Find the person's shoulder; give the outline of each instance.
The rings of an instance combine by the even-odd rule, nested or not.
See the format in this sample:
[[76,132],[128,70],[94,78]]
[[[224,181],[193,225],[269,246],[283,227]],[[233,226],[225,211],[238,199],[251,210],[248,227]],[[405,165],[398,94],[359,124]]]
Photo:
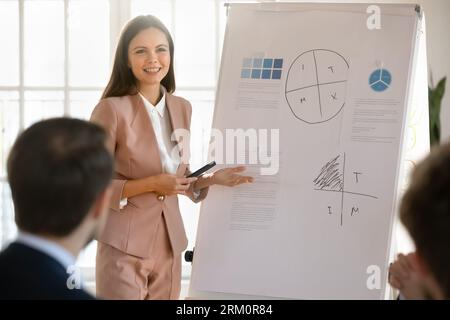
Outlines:
[[33,252],[30,248],[17,242],[11,242],[5,249],[1,251],[0,256],[0,265],[3,266],[5,262],[8,262],[13,261],[17,259],[21,259],[23,260],[23,256],[22,259],[21,256],[25,251],[27,253],[26,258],[34,257],[29,251]]
[[13,242],[0,253],[0,300],[7,299],[51,299],[88,300],[96,298],[83,289],[70,290],[67,286],[68,275],[62,265],[53,258],[48,255],[28,246],[18,242]]
[[186,99],[180,96],[176,95],[172,93],[168,93],[167,91],[166,95],[172,100],[181,104],[186,104],[190,105],[190,102]]
[[186,99],[182,97],[170,93],[166,93],[167,96],[166,101],[171,104],[174,105],[178,106],[190,112],[192,111],[192,107],[190,102]]
[[104,105],[109,107],[110,108],[119,109],[123,109],[127,107],[127,106],[131,107],[136,101],[137,97],[137,95],[127,95],[123,96],[111,97],[104,98],[99,101],[98,105]]
[[5,276],[5,270],[10,267],[11,267],[11,261],[13,261],[16,259],[16,255],[14,251],[15,250],[11,250],[11,245],[8,245],[5,249],[0,252],[0,279]]
[[94,110],[96,112],[102,112],[111,113],[115,114],[118,118],[133,116],[136,109],[135,105],[140,101],[138,95],[124,95],[126,96],[110,97],[104,98],[99,101]]
[[64,273],[65,271],[62,265],[52,257],[45,253],[20,242],[15,241],[8,245],[0,254],[0,270],[13,268],[16,273],[20,271],[30,272],[29,266],[33,264],[33,270],[38,271],[41,269],[45,271],[50,270],[55,270]]

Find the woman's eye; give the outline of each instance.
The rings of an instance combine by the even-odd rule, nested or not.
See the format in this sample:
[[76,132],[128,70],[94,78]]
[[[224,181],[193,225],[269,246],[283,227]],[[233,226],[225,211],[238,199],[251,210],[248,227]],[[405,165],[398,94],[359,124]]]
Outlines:
[[157,51],[160,52],[165,52],[168,50],[165,48],[158,48]]
[[144,50],[142,49],[138,50],[134,53],[140,54],[144,53]]

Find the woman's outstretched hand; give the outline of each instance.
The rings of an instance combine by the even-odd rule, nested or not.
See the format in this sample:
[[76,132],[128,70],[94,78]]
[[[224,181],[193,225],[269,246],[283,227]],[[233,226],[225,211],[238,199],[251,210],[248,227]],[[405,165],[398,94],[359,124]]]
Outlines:
[[214,184],[233,187],[245,183],[252,183],[254,180],[254,178],[250,176],[246,176],[239,174],[247,169],[245,166],[236,166],[238,167],[225,168],[215,171],[213,178]]

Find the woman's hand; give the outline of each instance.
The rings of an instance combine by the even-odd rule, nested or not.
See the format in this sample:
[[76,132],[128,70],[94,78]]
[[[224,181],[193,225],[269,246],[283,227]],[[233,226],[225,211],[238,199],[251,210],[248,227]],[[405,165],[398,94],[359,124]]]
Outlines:
[[188,178],[182,177],[178,177],[174,175],[170,174],[159,174],[151,177],[152,191],[159,195],[163,195],[168,196],[179,194],[186,195],[186,192],[189,188],[191,183],[195,182],[197,179],[196,177]]
[[237,166],[239,167],[225,168],[221,169],[214,172],[213,177],[213,183],[219,185],[228,186],[233,187],[245,183],[250,183],[254,181],[254,177],[241,175],[238,173],[245,171],[245,166]]

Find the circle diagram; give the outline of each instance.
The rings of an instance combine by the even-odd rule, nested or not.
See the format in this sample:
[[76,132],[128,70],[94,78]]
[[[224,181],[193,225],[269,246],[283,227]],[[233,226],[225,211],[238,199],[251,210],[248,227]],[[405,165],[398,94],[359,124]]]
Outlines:
[[300,120],[310,124],[322,123],[332,119],[341,111],[345,104],[347,76],[349,67],[348,63],[344,57],[338,53],[327,49],[315,49],[301,53],[292,63],[288,71],[285,88],[285,96],[288,104],[294,116]]
[[369,78],[369,84],[370,86],[374,91],[381,92],[385,90],[390,86],[392,79],[391,75],[389,71],[385,69],[378,69],[371,73],[371,74]]

